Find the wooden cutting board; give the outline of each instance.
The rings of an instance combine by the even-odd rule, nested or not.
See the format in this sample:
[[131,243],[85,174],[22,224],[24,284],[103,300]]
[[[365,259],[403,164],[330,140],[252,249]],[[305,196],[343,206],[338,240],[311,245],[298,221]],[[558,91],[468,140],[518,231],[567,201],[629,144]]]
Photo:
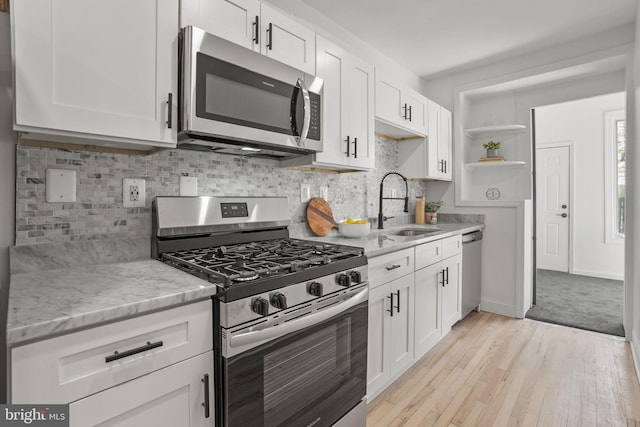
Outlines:
[[330,232],[332,228],[338,228],[338,223],[334,220],[332,211],[327,201],[321,198],[312,198],[307,205],[307,219],[309,226],[314,233],[319,236],[325,236]]

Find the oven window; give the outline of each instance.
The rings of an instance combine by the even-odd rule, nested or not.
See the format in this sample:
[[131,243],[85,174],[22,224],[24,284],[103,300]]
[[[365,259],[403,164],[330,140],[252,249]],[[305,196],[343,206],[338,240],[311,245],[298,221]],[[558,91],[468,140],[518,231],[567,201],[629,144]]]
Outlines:
[[[291,105],[294,92],[294,86],[270,78],[227,62],[199,53],[197,57],[197,70],[196,83],[197,87],[196,114],[199,117],[291,135]],[[298,105],[302,104],[295,99]]]
[[223,359],[221,376],[224,380],[224,401],[219,412],[225,417],[224,425],[235,426],[304,426],[312,424],[317,427],[332,425],[359,403],[366,393],[367,335],[368,305],[366,301],[327,321],[271,341],[227,359]]
[[339,323],[315,333],[266,355],[264,359],[264,411],[265,425],[270,426],[280,425],[292,415],[307,405],[311,396],[321,396],[337,389],[342,382],[349,378],[350,372],[349,320],[347,319]]

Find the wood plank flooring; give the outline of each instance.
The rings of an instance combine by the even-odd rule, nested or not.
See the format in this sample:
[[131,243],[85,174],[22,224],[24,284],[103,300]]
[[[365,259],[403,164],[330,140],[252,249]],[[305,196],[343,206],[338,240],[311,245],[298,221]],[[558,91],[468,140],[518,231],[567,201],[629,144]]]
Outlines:
[[514,319],[487,313],[472,313],[457,324],[447,336],[408,371],[368,406],[367,426],[487,426],[537,426],[544,427],[567,426],[640,426],[640,386],[635,373],[629,344],[621,338],[524,319]]

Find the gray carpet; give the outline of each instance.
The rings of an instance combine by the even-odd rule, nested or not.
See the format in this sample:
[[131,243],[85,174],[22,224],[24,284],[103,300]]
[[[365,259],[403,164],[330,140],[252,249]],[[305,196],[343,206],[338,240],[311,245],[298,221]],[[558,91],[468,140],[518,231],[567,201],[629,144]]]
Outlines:
[[537,270],[536,305],[526,313],[526,318],[619,336],[624,336],[623,321],[623,281],[596,278],[546,270]]

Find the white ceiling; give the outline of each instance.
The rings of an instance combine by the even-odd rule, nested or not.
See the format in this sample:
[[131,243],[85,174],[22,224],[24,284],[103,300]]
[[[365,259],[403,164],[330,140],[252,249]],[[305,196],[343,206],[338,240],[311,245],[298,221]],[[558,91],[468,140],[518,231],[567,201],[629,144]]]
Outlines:
[[494,60],[499,60],[528,53],[625,25],[635,21],[638,0],[394,0],[302,0],[406,68],[424,78],[434,77],[446,72],[457,71]]

